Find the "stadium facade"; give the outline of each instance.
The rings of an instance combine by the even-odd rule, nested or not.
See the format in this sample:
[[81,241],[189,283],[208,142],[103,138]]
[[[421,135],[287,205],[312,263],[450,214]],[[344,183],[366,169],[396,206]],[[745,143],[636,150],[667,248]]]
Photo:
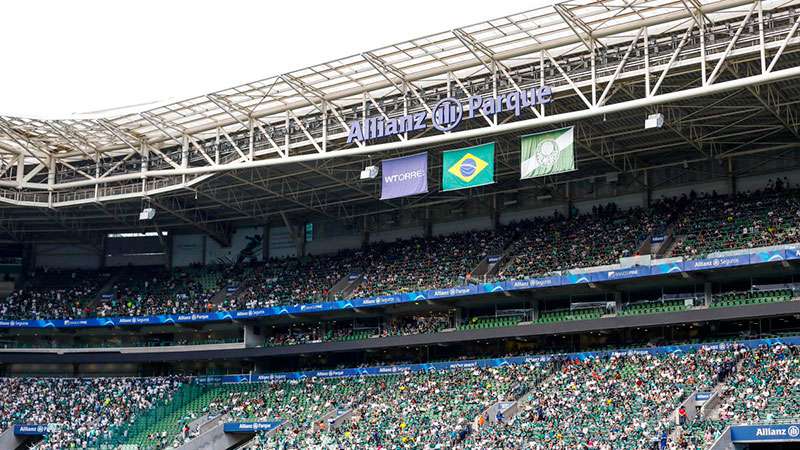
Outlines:
[[[800,5],[795,1],[695,0],[592,1],[580,0],[490,20],[143,111],[54,119],[0,116],[0,376],[0,393],[74,390],[96,400],[87,406],[74,396],[62,403],[85,411],[77,423],[32,412],[32,405],[0,406],[0,448],[355,448],[678,448],[754,448],[798,444],[800,312],[796,279],[800,272],[800,122],[797,111]],[[598,428],[567,404],[603,401]],[[765,398],[741,398],[757,372]],[[131,402],[112,403],[105,388],[130,393]],[[421,397],[450,413],[418,409]],[[97,424],[93,433],[78,425]]]

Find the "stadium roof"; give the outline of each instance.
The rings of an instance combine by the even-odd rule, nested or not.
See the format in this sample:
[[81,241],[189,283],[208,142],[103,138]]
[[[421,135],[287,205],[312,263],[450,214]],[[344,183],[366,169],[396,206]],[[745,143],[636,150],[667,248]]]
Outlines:
[[608,38],[603,45],[613,42],[614,35],[649,25],[649,32],[655,35],[686,24],[688,17],[709,15],[731,7],[754,3],[741,0],[604,0],[580,0],[563,2],[415,39],[199,96],[124,115],[75,117],[51,120],[4,116],[0,120],[0,144],[9,152],[28,152],[41,156],[57,155],[64,158],[71,156],[93,158],[93,151],[123,150],[143,140],[153,144],[169,141],[174,133],[193,135],[223,127],[236,127],[252,118],[258,118],[300,107],[308,107],[321,101],[334,101],[366,92],[376,95],[381,89],[389,89],[404,82],[413,82],[459,70],[472,69],[494,59],[499,61],[531,54],[544,49],[552,49]]
[[[216,92],[135,112],[47,120],[0,116],[0,202],[8,236],[64,229],[64,223],[86,230],[130,229],[144,199],[169,214],[162,226],[189,226],[220,236],[217,225],[299,213],[351,219],[399,208],[441,204],[487,193],[431,194],[422,199],[378,202],[377,184],[359,182],[358,171],[375,158],[493,138],[500,143],[498,176],[517,172],[513,137],[524,131],[571,124],[578,126],[580,173],[532,183],[525,189],[610,172],[622,173],[789,148],[799,138],[794,110],[800,68],[794,53],[798,46],[796,0],[580,0],[561,3],[399,43]],[[445,95],[464,97],[477,92],[490,94],[524,89],[546,83],[552,87],[557,100],[552,107],[533,110],[518,118],[477,118],[453,133],[426,132],[375,142],[345,143],[348,122],[379,114],[386,118],[408,111],[427,109]],[[661,130],[642,131],[643,117],[657,110],[666,116],[668,126]],[[520,189],[518,179],[497,185],[491,193]]]

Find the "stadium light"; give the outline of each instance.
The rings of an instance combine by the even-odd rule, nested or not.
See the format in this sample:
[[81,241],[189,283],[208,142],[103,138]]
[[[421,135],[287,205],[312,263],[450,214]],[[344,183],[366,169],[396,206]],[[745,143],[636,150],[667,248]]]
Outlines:
[[664,118],[661,113],[657,113],[649,115],[645,122],[645,129],[662,128],[664,123]]
[[155,209],[151,208],[145,208],[140,212],[139,219],[141,221],[148,220],[152,220],[155,216],[156,212]]
[[360,179],[364,180],[365,179],[372,179],[376,178],[378,174],[378,170],[377,166],[369,166],[360,172]]

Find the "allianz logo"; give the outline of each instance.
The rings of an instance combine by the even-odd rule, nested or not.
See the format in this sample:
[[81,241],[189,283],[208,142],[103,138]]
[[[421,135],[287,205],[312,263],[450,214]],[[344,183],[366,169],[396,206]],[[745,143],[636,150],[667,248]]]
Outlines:
[[735,258],[713,258],[715,259],[704,261],[699,261],[695,263],[697,267],[714,267],[725,266],[735,264],[738,260]]
[[367,299],[363,300],[363,304],[366,305],[375,305],[385,303],[389,303],[394,301],[394,297],[375,297],[377,298]]
[[317,372],[315,376],[324,377],[331,377],[344,376],[344,371],[319,371],[321,372]]
[[469,293],[469,288],[456,288],[442,289],[434,290],[434,295],[437,296],[458,295],[461,294]]
[[381,373],[389,373],[406,372],[411,370],[410,367],[404,366],[394,366],[390,367],[384,367],[378,368],[378,372]]
[[784,428],[762,427],[757,428],[756,432],[756,436],[760,437],[785,436],[795,438],[800,436],[800,427],[792,425]]
[[286,379],[286,375],[260,375],[257,377],[257,381],[281,381]]
[[528,357],[524,359],[525,364],[526,363],[536,363],[549,361],[552,358],[548,357]]
[[190,315],[180,315],[178,316],[178,320],[208,320],[211,316],[207,314],[192,314]]

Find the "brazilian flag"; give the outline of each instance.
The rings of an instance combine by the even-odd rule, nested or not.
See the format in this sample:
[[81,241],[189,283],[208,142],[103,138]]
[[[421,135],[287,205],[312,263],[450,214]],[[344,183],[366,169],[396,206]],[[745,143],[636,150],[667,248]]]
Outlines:
[[442,190],[446,191],[470,188],[494,183],[494,157],[495,143],[489,143],[478,146],[443,152],[442,177]]

